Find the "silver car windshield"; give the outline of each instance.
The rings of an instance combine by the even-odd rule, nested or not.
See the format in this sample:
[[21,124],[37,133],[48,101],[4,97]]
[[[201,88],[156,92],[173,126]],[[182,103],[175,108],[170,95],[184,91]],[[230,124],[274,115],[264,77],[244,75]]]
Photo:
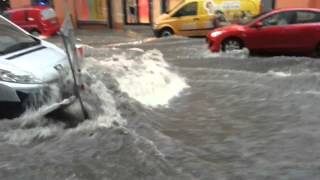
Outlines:
[[40,44],[40,40],[37,39],[25,33],[10,23],[2,17],[0,17],[0,55],[11,53],[16,51],[34,46]]

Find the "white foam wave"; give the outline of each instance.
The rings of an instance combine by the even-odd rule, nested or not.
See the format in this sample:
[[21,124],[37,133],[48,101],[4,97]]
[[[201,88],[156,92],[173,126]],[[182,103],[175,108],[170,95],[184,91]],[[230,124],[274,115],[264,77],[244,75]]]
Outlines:
[[151,50],[142,54],[141,56],[134,59],[128,59],[125,54],[114,56],[110,59],[105,61],[99,61],[99,63],[107,68],[108,70],[118,82],[121,90],[144,105],[155,107],[158,106],[167,106],[172,98],[178,96],[180,92],[184,89],[188,87],[184,79],[177,74],[169,70],[169,65],[165,61],[161,52],[157,50]]
[[133,41],[129,42],[125,42],[113,44],[109,44],[108,47],[117,47],[127,45],[138,45],[149,42],[157,40],[157,38],[152,37],[150,38],[146,38],[142,40]]
[[35,140],[45,140],[49,138],[51,138],[55,136],[61,132],[63,128],[60,126],[50,125],[52,126],[42,127],[36,127],[29,129],[15,129],[3,134],[3,138],[6,139],[9,144],[18,145],[25,145],[29,144]]
[[228,52],[224,52],[212,53],[212,52],[208,50],[204,52],[204,57],[214,57],[231,58],[237,58],[241,59],[248,58],[250,53],[248,49],[246,48],[239,50],[235,50]]
[[272,70],[267,73],[267,74],[279,77],[288,77],[292,76],[292,73],[288,72],[280,72],[272,71]]
[[303,94],[308,95],[314,95],[319,96],[320,95],[320,91],[310,90],[306,91],[298,91],[294,92],[294,94],[298,94],[299,95]]
[[[89,120],[82,123],[75,129],[76,131],[83,130],[93,130],[97,128],[109,128],[115,124],[119,126],[124,126],[127,122],[126,120],[121,117],[120,113],[117,109],[116,107],[116,103],[109,89],[99,80],[92,84],[89,88],[93,94],[95,94],[99,95],[101,102],[100,108],[102,108],[103,112],[97,115],[93,120]],[[93,116],[96,111],[93,107],[89,107],[88,103],[87,105],[88,109],[91,113]]]

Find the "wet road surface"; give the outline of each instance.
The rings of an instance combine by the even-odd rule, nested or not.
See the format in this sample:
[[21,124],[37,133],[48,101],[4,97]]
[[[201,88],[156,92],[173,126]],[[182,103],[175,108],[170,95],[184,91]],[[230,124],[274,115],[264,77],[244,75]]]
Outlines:
[[[15,120],[1,120],[0,125],[0,179],[149,179],[153,179],[246,180],[301,179],[316,180],[320,178],[319,127],[320,110],[319,60],[303,57],[248,57],[246,51],[241,51],[230,54],[212,54],[207,50],[203,39],[170,38],[140,40],[129,44],[118,42],[111,45],[99,45],[88,50],[88,56],[84,64],[85,81],[90,90],[83,94],[92,118],[80,123],[75,128],[65,128],[67,122],[72,120],[65,117],[59,121],[37,116],[37,111],[31,112]],[[71,107],[69,112],[76,112],[77,107]]]

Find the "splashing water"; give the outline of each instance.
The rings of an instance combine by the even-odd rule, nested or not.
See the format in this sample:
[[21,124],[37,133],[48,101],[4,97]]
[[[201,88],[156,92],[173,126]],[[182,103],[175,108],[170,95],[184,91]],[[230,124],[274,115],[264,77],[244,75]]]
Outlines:
[[141,52],[141,50],[136,50],[136,52],[140,52],[142,54],[133,58],[129,57],[127,54],[113,55],[113,57],[102,61],[97,61],[92,58],[88,58],[87,61],[98,63],[106,68],[108,73],[112,74],[119,84],[120,89],[131,97],[143,104],[149,106],[153,107],[162,106],[168,106],[170,100],[174,97],[178,96],[181,91],[188,87],[184,79],[177,74],[170,71],[169,66],[165,61],[161,52],[157,50],[152,50],[145,52]]
[[272,71],[272,70],[268,72],[268,74],[279,77],[290,77],[292,74],[289,72],[280,72]]
[[[82,96],[85,102],[85,105],[91,115],[92,119],[82,122],[75,128],[66,132],[93,131],[98,128],[109,128],[115,125],[123,127],[128,122],[120,115],[120,111],[117,107],[115,97],[120,93],[127,93],[128,96],[145,105],[153,107],[164,106],[168,106],[171,99],[179,95],[184,89],[188,87],[184,79],[177,74],[169,70],[169,66],[165,61],[161,52],[157,50],[144,51],[137,48],[132,48],[126,53],[113,55],[112,58],[104,58],[104,60],[98,60],[94,58],[87,58],[83,65],[83,76],[91,80],[84,80],[90,92],[84,92]],[[36,141],[55,137],[59,134],[63,134],[65,127],[63,123],[54,123],[49,119],[45,118],[42,112],[52,102],[56,99],[60,98],[59,94],[54,94],[51,100],[38,110],[32,109],[27,110],[21,117],[17,118],[14,122],[13,128],[6,132],[2,132],[2,136],[8,143],[18,145],[26,145]],[[73,112],[80,112],[79,104],[75,103],[66,110]],[[118,88],[121,91],[117,92],[112,87]],[[131,57],[133,52],[135,58]],[[118,49],[112,49],[118,52]],[[105,49],[107,52],[111,49]],[[115,79],[114,83],[111,79]],[[59,87],[51,87],[55,89]]]
[[250,51],[246,48],[239,50],[235,50],[228,52],[226,52],[212,53],[210,50],[206,49],[201,52],[201,58],[219,58],[217,57],[224,58],[237,58],[241,59],[248,58],[250,53]]

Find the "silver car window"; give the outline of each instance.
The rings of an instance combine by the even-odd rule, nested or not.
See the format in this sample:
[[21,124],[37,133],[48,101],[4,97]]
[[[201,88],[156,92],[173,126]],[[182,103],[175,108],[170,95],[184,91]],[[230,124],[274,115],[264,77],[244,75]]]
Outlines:
[[9,53],[26,48],[39,44],[39,40],[36,39],[30,36],[19,29],[4,19],[5,18],[0,17],[0,54],[5,54]]

